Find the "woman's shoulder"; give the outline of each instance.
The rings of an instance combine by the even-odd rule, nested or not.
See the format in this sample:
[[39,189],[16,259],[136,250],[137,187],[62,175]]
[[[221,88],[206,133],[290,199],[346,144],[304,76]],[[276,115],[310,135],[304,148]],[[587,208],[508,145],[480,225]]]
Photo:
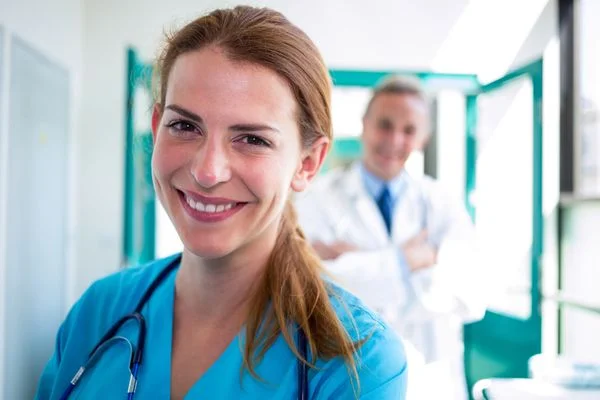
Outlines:
[[111,325],[124,315],[133,312],[139,300],[155,278],[169,263],[178,261],[176,256],[156,261],[143,265],[123,269],[108,276],[94,282],[71,308],[67,316],[60,327],[56,339],[54,355],[47,364],[40,380],[37,398],[48,398],[53,390],[57,387],[66,387],[73,374],[85,361],[90,351]]
[[[377,314],[366,306],[358,297],[330,282],[330,298],[337,315],[353,341],[360,341],[361,344],[357,352],[356,363],[359,377],[361,398],[394,399],[402,398],[406,388],[406,371],[407,366],[405,350],[402,341],[395,331]],[[331,390],[337,394],[345,393],[340,398],[354,393],[348,392],[351,388],[343,378],[346,371],[340,367],[339,379],[332,379],[329,385]],[[334,384],[338,387],[330,387]]]
[[145,291],[157,277],[163,269],[173,262],[177,262],[179,255],[174,255],[169,257],[152,261],[147,263],[125,268],[113,273],[94,282],[82,296],[80,301],[93,300],[94,303],[103,302],[117,303],[121,309],[128,305],[135,306]]
[[329,290],[331,303],[338,317],[350,335],[355,340],[362,339],[366,334],[391,330],[388,324],[382,318],[382,317],[367,306],[356,296],[345,289],[332,282],[327,282]]
[[85,320],[85,325],[94,331],[106,329],[106,324],[114,322],[115,317],[133,311],[139,300],[155,278],[169,263],[178,260],[178,255],[135,266],[124,268],[92,283],[73,306],[63,325],[63,329],[68,333],[73,327],[78,326],[81,319]]

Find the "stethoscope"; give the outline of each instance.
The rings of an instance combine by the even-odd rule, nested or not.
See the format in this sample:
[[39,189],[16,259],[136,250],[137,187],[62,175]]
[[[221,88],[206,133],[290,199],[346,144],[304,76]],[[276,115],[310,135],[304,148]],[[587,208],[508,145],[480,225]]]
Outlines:
[[[133,312],[122,317],[109,329],[93,348],[86,361],[79,369],[71,380],[69,386],[59,400],[66,400],[69,396],[86,371],[90,369],[97,361],[105,350],[114,343],[124,341],[130,346],[131,354],[129,363],[130,377],[127,393],[128,400],[132,400],[137,389],[139,369],[142,363],[146,336],[146,321],[141,313],[142,309],[156,290],[164,281],[169,274],[178,267],[181,261],[181,254],[172,260],[159,274],[144,293]],[[297,364],[297,370],[298,400],[309,400],[308,373],[308,368],[307,364],[298,359]],[[138,345],[135,349],[129,340],[116,334],[121,327],[130,320],[136,321],[139,326],[137,340]],[[302,330],[298,328],[297,335],[297,340],[299,351],[303,359],[307,360],[307,340]]]

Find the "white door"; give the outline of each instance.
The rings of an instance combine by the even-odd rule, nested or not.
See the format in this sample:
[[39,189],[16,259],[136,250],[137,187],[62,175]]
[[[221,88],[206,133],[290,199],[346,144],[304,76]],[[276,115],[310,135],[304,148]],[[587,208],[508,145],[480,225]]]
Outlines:
[[33,398],[40,372],[53,352],[55,334],[64,314],[66,251],[67,183],[69,82],[67,71],[47,59],[21,40],[13,38],[10,44],[10,59],[8,129],[7,225],[6,248],[5,335],[4,387],[0,397],[7,399],[28,399]]

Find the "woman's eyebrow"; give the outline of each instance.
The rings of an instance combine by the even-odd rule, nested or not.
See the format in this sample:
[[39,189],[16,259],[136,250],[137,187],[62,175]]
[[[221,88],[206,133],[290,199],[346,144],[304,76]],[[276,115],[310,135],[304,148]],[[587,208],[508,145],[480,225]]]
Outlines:
[[[280,130],[272,126],[266,124],[254,123],[243,123],[233,125],[230,129],[234,131],[247,132],[270,131],[277,133],[281,133]],[[202,124],[204,120],[198,115],[193,112],[175,104],[171,104],[165,107],[165,108],[173,111],[197,123]]]
[[281,133],[278,129],[272,126],[264,124],[245,123],[243,124],[235,124],[229,128],[234,131],[251,132],[266,131],[271,131],[277,133]]
[[198,115],[180,106],[173,104],[171,104],[165,107],[165,108],[173,111],[200,124],[204,123],[203,122],[202,118]]

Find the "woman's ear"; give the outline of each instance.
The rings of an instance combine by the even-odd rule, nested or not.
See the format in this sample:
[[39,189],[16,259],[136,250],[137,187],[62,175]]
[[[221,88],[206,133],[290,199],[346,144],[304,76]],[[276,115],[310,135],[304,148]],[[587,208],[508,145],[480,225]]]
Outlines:
[[153,107],[151,125],[153,141],[153,143],[157,143],[156,142],[160,121],[162,117],[162,107],[159,103],[155,103]]
[[301,160],[292,180],[291,187],[295,192],[300,192],[305,190],[309,183],[318,173],[325,159],[330,144],[329,139],[325,137],[322,137],[317,140],[307,149],[303,151]]

